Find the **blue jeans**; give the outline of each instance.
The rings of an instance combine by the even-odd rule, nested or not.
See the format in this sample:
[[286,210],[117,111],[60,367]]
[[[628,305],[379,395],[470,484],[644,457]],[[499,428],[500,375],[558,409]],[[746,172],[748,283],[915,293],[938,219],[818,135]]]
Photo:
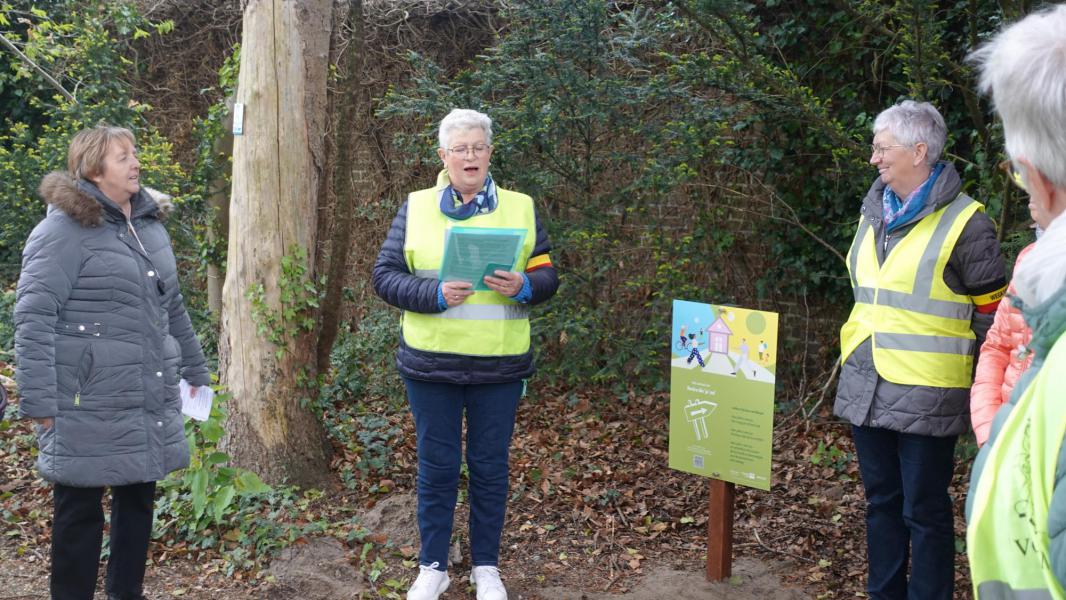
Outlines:
[[[952,600],[954,581],[954,536],[953,509],[948,489],[953,475],[955,436],[941,437],[901,433],[880,428],[853,426],[853,435],[867,501],[867,548],[869,568],[867,591],[872,600]],[[908,561],[911,565],[909,582],[907,575]]]
[[427,566],[437,562],[440,570],[446,569],[460,474],[463,415],[465,411],[467,425],[466,458],[469,474],[469,532],[473,566],[496,566],[508,495],[509,449],[519,401],[523,388],[523,381],[494,384],[463,385],[415,380],[404,378],[417,435],[418,473],[417,482],[418,504],[417,515],[421,541],[420,564]]

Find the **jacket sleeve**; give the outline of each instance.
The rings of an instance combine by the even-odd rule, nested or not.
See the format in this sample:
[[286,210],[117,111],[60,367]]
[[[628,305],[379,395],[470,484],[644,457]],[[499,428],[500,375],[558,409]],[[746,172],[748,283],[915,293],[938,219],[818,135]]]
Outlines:
[[1064,440],[1059,450],[1053,490],[1048,509],[1048,516],[1047,529],[1049,540],[1049,554],[1048,558],[1053,572],[1060,585],[1066,588],[1066,440]]
[[[993,222],[982,212],[976,212],[965,226],[948,261],[947,268],[955,273],[960,290],[952,286],[953,291],[970,296],[975,305],[971,326],[977,338],[977,349],[983,344],[988,329],[992,325],[999,300],[1003,297],[1007,286],[1004,263]],[[949,276],[945,272],[945,279],[950,283]]]
[[60,311],[66,303],[79,276],[83,260],[81,244],[63,231],[62,222],[57,219],[46,219],[39,224],[30,235],[23,252],[22,266],[17,286],[14,312],[16,369],[16,380],[19,390],[21,416],[29,418],[49,418],[57,415],[57,383],[55,363],[55,328]]
[[377,257],[372,274],[372,284],[376,294],[389,304],[405,310],[422,313],[437,313],[442,312],[437,300],[438,279],[414,276],[408,268],[404,253],[406,229],[406,215],[408,204],[405,200],[393,221]]
[[1011,348],[1009,342],[1012,337],[1009,330],[1012,321],[1008,313],[1012,308],[1009,301],[1003,301],[996,312],[993,324],[989,329],[980,350],[980,354],[971,391],[971,419],[978,446],[983,445],[988,439],[992,420],[1002,403],[1002,389],[1005,373],[1010,361]]
[[551,244],[546,229],[538,215],[535,215],[536,227],[536,242],[530,259],[527,264],[525,273],[529,280],[532,290],[532,296],[529,304],[534,305],[550,299],[557,291],[559,284],[559,280],[557,271],[550,259]]
[[197,386],[208,385],[212,383],[201,345],[195,334],[192,324],[183,300],[183,296],[178,290],[171,302],[169,313],[169,331],[179,341],[182,357],[181,361],[182,377],[192,385]]

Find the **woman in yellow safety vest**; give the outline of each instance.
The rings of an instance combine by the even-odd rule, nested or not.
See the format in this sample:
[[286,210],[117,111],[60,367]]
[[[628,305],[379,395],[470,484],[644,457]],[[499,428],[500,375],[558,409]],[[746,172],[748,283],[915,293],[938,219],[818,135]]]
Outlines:
[[508,455],[519,399],[534,368],[529,325],[529,306],[548,300],[558,288],[558,277],[549,257],[550,241],[529,196],[498,187],[488,171],[493,149],[491,119],[474,110],[454,109],[440,123],[438,154],[444,166],[433,187],[410,193],[393,222],[374,266],[373,283],[376,293],[388,303],[403,310],[397,365],[405,384],[416,430],[418,461],[418,524],[421,538],[420,573],[407,594],[408,600],[435,600],[449,587],[448,555],[459,480],[464,412],[466,421],[466,461],[469,471],[471,575],[478,600],[507,600],[497,566],[508,491]]
[[834,413],[851,423],[867,504],[868,593],[874,600],[952,600],[955,553],[952,504],[948,491],[953,471],[953,453],[957,436],[969,430],[969,394],[975,356],[1006,286],[1003,262],[993,224],[980,205],[961,191],[962,183],[952,163],[939,160],[946,138],[944,119],[931,104],[904,101],[880,113],[874,123],[870,162],[879,172],[862,204],[860,220],[847,262],[856,303],[841,331],[841,372]]

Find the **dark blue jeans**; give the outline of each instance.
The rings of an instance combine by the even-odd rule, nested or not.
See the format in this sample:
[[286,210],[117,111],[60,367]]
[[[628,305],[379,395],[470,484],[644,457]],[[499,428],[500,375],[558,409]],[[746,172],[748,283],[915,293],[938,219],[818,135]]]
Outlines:
[[460,474],[462,423],[465,411],[467,427],[466,458],[469,474],[469,532],[473,566],[497,565],[508,492],[509,450],[519,401],[523,388],[523,381],[495,384],[463,385],[415,380],[404,378],[417,435],[418,471],[417,485],[418,501],[417,515],[421,541],[420,563],[427,566],[437,562],[440,570],[446,569]]
[[[867,501],[866,523],[869,572],[867,590],[872,600],[952,600],[954,580],[954,544],[953,509],[948,489],[953,473],[954,448],[957,436],[939,437],[901,433],[880,428],[853,426],[853,435]],[[910,566],[909,582],[907,576],[908,562]]]

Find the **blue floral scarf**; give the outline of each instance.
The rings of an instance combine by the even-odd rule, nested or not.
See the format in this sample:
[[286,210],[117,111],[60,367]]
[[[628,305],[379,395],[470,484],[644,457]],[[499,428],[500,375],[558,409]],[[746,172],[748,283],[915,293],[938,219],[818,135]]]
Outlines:
[[886,231],[890,232],[907,223],[923,208],[933,185],[944,167],[944,163],[937,163],[927,180],[923,183],[902,202],[898,196],[889,186],[885,187],[883,193],[883,209]]
[[491,174],[487,174],[484,185],[472,201],[464,204],[462,195],[450,185],[443,190],[440,196],[440,209],[442,213],[452,219],[459,220],[465,220],[477,214],[485,214],[494,211],[498,202],[497,198],[496,187],[492,178]]

